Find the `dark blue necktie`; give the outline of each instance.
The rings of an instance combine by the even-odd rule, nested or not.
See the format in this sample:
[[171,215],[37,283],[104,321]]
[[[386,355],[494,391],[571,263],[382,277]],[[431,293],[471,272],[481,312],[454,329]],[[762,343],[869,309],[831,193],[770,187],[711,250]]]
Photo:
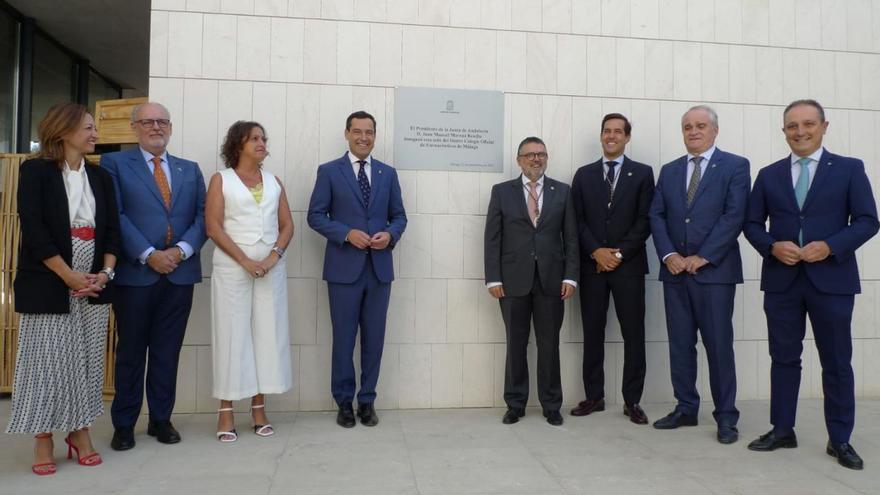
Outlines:
[[362,193],[364,205],[368,207],[371,193],[371,186],[365,171],[366,160],[360,160],[356,162],[359,164],[359,169],[357,177],[360,188]]
[[608,167],[608,171],[605,178],[606,186],[608,193],[608,203],[609,207],[610,207],[614,191],[615,167],[618,163],[615,161],[609,161],[604,164]]

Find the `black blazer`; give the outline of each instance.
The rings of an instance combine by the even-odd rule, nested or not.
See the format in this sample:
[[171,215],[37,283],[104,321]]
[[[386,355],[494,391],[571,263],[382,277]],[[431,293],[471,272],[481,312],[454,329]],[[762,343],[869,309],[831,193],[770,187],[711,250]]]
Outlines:
[[618,172],[618,177],[611,204],[609,209],[605,174],[602,160],[580,167],[575,174],[572,183],[572,195],[578,222],[582,274],[587,275],[597,275],[595,262],[591,256],[592,252],[601,247],[619,248],[624,260],[613,273],[623,276],[642,276],[648,273],[646,241],[650,234],[649,211],[655,188],[653,171],[650,166],[631,160],[625,156]]
[[[21,163],[18,190],[18,211],[21,227],[21,239],[16,277],[14,281],[15,301],[15,311],[21,313],[69,313],[69,289],[62,279],[44,265],[43,260],[59,254],[69,266],[72,262],[72,246],[67,198],[62,173],[57,164],[51,160],[36,158]],[[96,230],[94,259],[90,273],[97,273],[102,267],[104,253],[119,255],[120,240],[118,211],[111,176],[104,170],[87,162],[85,166],[89,183],[95,198],[96,207],[95,216]],[[95,304],[106,304],[110,302],[112,284],[108,284],[98,298],[89,298],[89,302]]]
[[484,258],[486,282],[502,282],[506,296],[514,297],[527,295],[531,291],[536,269],[544,290],[556,295],[564,279],[579,281],[579,262],[576,218],[568,185],[545,177],[543,189],[543,206],[537,225],[533,225],[529,217],[521,175],[515,179],[497,184],[492,189],[486,221],[484,244],[485,254]]

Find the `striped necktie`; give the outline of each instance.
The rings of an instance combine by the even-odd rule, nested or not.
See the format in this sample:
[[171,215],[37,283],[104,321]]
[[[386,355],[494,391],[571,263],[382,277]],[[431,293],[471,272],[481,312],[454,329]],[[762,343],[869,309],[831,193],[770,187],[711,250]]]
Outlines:
[[694,200],[701,177],[701,162],[704,157],[697,155],[690,160],[694,163],[694,167],[687,190],[687,206],[690,207]]

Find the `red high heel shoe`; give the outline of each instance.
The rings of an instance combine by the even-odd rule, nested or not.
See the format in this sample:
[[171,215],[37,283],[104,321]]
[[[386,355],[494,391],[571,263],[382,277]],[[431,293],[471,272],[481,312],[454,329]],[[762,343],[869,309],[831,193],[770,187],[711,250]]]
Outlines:
[[[72,443],[71,439],[72,432],[65,438],[65,442],[68,446],[68,450],[67,459],[72,459],[74,450],[76,453],[78,464],[85,466],[95,466],[102,463],[102,458],[98,452],[94,452],[83,457],[80,457],[79,452],[79,448]],[[83,430],[88,430],[88,428],[83,428]]]
[[[57,469],[55,461],[54,460],[49,462],[36,464],[32,464],[32,470],[34,474],[42,476],[55,474]],[[52,433],[43,433],[35,435],[36,439],[52,438]]]

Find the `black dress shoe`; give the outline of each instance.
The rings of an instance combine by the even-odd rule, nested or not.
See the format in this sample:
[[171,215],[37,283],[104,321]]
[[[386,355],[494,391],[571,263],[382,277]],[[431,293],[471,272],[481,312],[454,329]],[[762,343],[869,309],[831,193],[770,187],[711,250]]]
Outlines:
[[549,424],[555,426],[559,426],[563,424],[563,419],[559,411],[555,410],[550,411],[544,410],[543,414]]
[[748,450],[759,451],[772,451],[781,448],[795,448],[798,446],[796,436],[793,430],[790,435],[778,436],[773,430],[761,436],[757,439],[748,444]]
[[169,444],[174,444],[181,441],[181,437],[178,431],[173,426],[169,420],[162,420],[160,421],[151,421],[148,425],[147,434],[156,437],[160,443]]
[[339,406],[337,417],[336,421],[339,426],[346,428],[351,428],[355,426],[356,422],[352,404],[347,403]]
[[605,410],[605,402],[603,397],[598,399],[587,399],[579,403],[576,407],[571,410],[570,414],[573,416],[585,416],[594,412],[603,411]]
[[525,415],[525,410],[521,408],[508,408],[502,419],[503,424],[513,424],[518,422],[520,418]]
[[631,422],[637,424],[641,425],[648,424],[649,420],[645,413],[639,404],[634,404],[630,405],[626,404],[628,405],[624,405],[623,414],[629,418]]
[[738,430],[736,426],[730,425],[718,425],[717,434],[717,440],[722,444],[730,444],[735,443],[738,439]]
[[852,446],[848,443],[833,443],[829,441],[826,448],[826,452],[833,457],[837,458],[839,464],[847,468],[855,470],[863,470],[863,459],[858,455]]
[[359,404],[358,408],[357,415],[360,419],[362,424],[366,426],[373,426],[377,425],[379,421],[373,403],[367,404]]
[[698,420],[696,416],[687,415],[679,411],[675,410],[666,416],[654,422],[653,426],[657,429],[675,429],[682,426],[695,426],[698,424]]
[[132,449],[136,444],[133,431],[133,427],[121,427],[115,429],[111,442],[111,449],[118,451],[123,451]]

